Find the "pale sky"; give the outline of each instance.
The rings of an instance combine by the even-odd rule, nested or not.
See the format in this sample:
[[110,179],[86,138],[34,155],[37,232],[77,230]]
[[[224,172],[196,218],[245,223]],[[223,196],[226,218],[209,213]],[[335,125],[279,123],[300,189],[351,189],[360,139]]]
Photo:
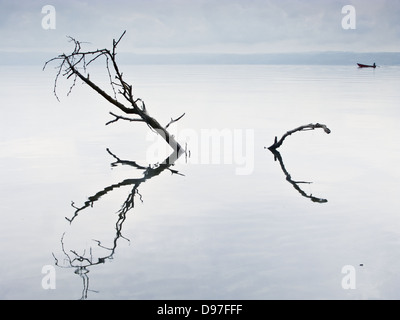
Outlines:
[[[81,41],[88,41],[98,48],[109,47],[113,38],[118,38],[123,31],[128,30],[119,50],[139,53],[262,53],[320,51],[353,51],[360,52],[383,51],[400,51],[400,0],[154,0],[78,1],[72,0],[64,1],[0,0],[0,51],[53,51],[58,52],[70,48],[66,36],[71,36]],[[342,13],[342,8],[346,5],[351,5],[355,8],[356,28],[347,30],[342,28],[342,19],[347,15]],[[55,9],[55,29],[43,29],[41,20],[47,15],[41,11],[44,5],[53,5]]]

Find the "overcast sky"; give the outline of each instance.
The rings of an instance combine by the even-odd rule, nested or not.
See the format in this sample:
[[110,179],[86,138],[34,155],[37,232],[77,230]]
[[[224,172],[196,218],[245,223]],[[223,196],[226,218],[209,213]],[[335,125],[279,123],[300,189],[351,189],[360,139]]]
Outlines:
[[[194,0],[163,0],[69,1],[0,0],[0,51],[64,51],[70,48],[66,36],[71,36],[79,40],[91,42],[96,48],[109,47],[113,38],[117,38],[126,29],[127,33],[119,51],[130,51],[138,53],[258,53],[320,51],[400,51],[400,0]],[[342,28],[342,20],[345,16],[341,9],[346,5],[353,5],[356,10],[356,29],[346,30]],[[56,13],[55,29],[45,29],[41,26],[44,15],[41,8],[46,5],[53,5]]]

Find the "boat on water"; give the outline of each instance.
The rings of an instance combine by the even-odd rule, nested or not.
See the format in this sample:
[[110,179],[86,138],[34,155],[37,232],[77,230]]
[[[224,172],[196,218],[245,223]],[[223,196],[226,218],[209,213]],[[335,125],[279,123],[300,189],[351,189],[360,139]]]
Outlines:
[[356,64],[360,67],[358,68],[376,68],[376,64],[375,63],[372,65],[367,65],[358,63]]

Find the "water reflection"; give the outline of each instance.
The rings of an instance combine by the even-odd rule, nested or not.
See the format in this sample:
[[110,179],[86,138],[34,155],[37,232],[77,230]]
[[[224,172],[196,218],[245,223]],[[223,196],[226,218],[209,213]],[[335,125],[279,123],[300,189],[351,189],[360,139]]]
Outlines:
[[302,184],[310,184],[313,182],[299,181],[294,181],[289,173],[286,169],[281,155],[280,152],[275,149],[270,149],[270,150],[274,155],[274,160],[279,162],[280,166],[286,177],[286,179],[303,197],[311,199],[311,201],[318,203],[325,203],[329,201],[326,199],[316,197],[311,194],[308,195],[306,192],[301,189],[299,185]]
[[[61,238],[61,248],[63,256],[62,262],[53,254],[55,261],[55,265],[62,268],[70,268],[75,269],[73,272],[81,277],[83,285],[81,299],[87,299],[89,291],[97,292],[89,289],[89,269],[94,266],[106,263],[109,260],[113,259],[119,239],[129,240],[122,235],[122,227],[127,217],[127,213],[134,208],[136,197],[143,203],[143,198],[138,189],[140,185],[162,173],[167,170],[174,175],[184,175],[171,168],[183,152],[174,152],[161,163],[159,163],[145,167],[138,164],[134,161],[120,159],[107,148],[107,152],[116,160],[111,164],[112,168],[120,165],[134,167],[142,172],[142,178],[126,179],[118,183],[106,187],[92,196],[88,197],[88,200],[80,207],[76,206],[74,202],[71,204],[75,211],[72,217],[67,219],[72,224],[84,210],[93,207],[93,204],[111,193],[111,192],[124,186],[133,186],[126,199],[121,206],[117,213],[118,218],[115,224],[115,235],[111,246],[104,246],[100,240],[90,239],[97,244],[95,248],[91,247],[87,250],[83,249],[81,253],[74,249],[66,249],[65,242],[65,231]],[[96,249],[100,249],[101,254],[98,254]]]

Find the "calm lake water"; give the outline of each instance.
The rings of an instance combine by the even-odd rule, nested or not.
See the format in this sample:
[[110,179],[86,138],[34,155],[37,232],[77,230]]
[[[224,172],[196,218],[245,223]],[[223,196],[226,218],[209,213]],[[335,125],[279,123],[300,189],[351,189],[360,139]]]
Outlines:
[[[59,103],[53,94],[55,70],[52,65],[44,71],[39,67],[1,66],[0,207],[0,298],[7,299],[400,299],[400,219],[398,207],[400,184],[400,108],[400,67],[385,66],[375,69],[359,69],[354,66],[121,66],[127,81],[133,84],[136,96],[144,99],[149,112],[163,124],[185,113],[184,117],[169,128],[189,151],[168,168],[157,166],[168,154],[164,144],[155,140],[155,135],[145,124],[121,122],[105,125],[112,117],[108,111],[118,111],[82,83],[78,83],[68,97],[68,83],[59,82]],[[332,132],[328,135],[321,129],[296,133],[286,139],[277,158],[266,148],[287,131],[311,123],[325,124]],[[92,79],[101,68],[90,72]],[[99,83],[106,85],[106,77]]]

